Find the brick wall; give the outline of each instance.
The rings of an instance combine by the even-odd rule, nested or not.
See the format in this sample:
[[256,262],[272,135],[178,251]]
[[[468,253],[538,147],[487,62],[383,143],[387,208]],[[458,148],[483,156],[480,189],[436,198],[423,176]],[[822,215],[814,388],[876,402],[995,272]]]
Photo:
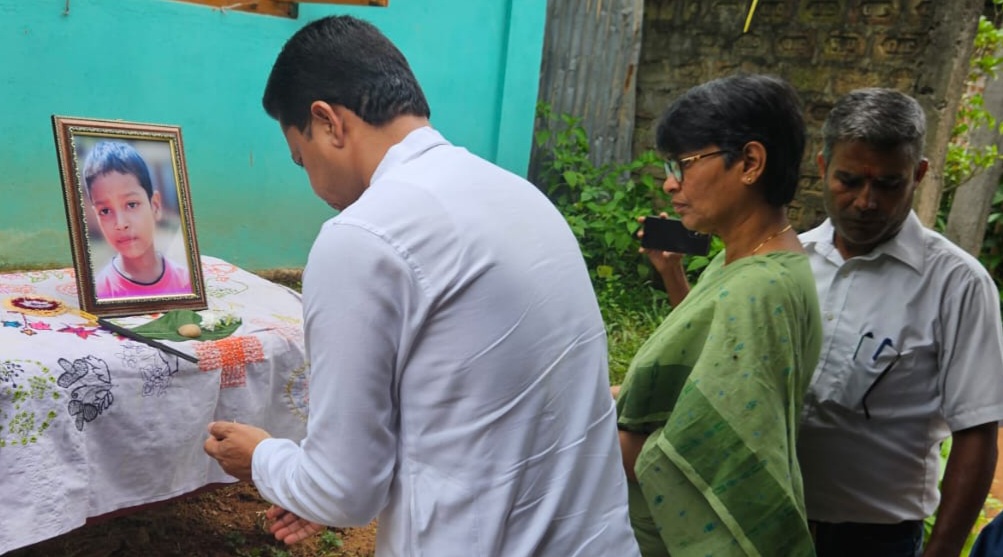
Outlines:
[[633,149],[635,154],[653,146],[653,128],[662,110],[680,93],[699,83],[738,71],[776,74],[790,81],[802,95],[810,137],[802,169],[801,190],[789,213],[796,228],[803,231],[825,219],[815,158],[820,146],[820,126],[836,98],[853,89],[868,86],[894,87],[918,98],[928,115],[927,155],[932,166],[917,195],[916,208],[924,222],[933,222],[941,189],[940,176],[953,119],[962,90],[982,0],[761,0],[748,33],[741,33],[750,3],[745,0],[645,0],[645,7]]

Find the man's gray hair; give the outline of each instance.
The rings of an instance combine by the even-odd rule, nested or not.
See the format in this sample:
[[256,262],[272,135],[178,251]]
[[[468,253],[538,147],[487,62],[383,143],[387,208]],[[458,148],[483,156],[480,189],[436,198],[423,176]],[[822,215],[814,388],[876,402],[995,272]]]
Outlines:
[[822,128],[823,140],[823,157],[827,165],[830,161],[835,143],[850,141],[859,141],[879,149],[892,149],[902,145],[910,146],[912,162],[918,163],[922,158],[925,143],[926,119],[923,109],[914,98],[893,89],[881,88],[866,88],[853,91],[839,99],[829,114]]

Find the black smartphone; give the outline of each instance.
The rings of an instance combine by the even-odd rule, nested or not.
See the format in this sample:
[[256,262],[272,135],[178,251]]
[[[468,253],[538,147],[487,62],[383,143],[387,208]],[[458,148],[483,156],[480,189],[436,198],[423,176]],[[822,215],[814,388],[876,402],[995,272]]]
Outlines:
[[710,236],[689,230],[677,219],[669,219],[652,216],[646,216],[643,225],[642,247],[659,250],[695,255],[708,255],[710,247]]

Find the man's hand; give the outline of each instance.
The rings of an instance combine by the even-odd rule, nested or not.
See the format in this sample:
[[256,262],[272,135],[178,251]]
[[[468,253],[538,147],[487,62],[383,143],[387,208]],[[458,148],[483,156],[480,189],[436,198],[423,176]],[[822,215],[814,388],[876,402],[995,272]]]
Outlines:
[[997,460],[997,443],[998,425],[995,421],[952,433],[952,445],[941,483],[941,500],[936,519],[927,545],[924,549],[924,557],[956,556],[960,554],[966,539],[982,507],[991,486]]
[[270,437],[268,433],[261,429],[247,425],[234,422],[211,422],[208,427],[210,435],[204,445],[205,452],[217,461],[226,473],[241,480],[249,481],[253,478],[251,466],[253,451],[261,441]]
[[266,513],[266,518],[273,521],[269,529],[276,539],[290,545],[312,536],[325,529],[325,526],[306,520],[280,507],[273,505]]

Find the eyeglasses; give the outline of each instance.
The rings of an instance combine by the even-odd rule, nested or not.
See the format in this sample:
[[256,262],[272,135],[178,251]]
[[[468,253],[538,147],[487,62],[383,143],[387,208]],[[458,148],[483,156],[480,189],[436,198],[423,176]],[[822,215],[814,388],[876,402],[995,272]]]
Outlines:
[[670,158],[664,162],[664,167],[666,176],[671,175],[680,185],[683,181],[683,168],[690,166],[697,161],[701,159],[730,152],[729,150],[719,150],[706,153],[699,154],[679,159]]
[[866,419],[870,421],[871,417],[867,404],[867,399],[868,397],[877,385],[893,368],[900,358],[900,354],[896,352],[894,357],[879,374],[872,384],[868,387],[861,400],[861,404],[863,408]]

